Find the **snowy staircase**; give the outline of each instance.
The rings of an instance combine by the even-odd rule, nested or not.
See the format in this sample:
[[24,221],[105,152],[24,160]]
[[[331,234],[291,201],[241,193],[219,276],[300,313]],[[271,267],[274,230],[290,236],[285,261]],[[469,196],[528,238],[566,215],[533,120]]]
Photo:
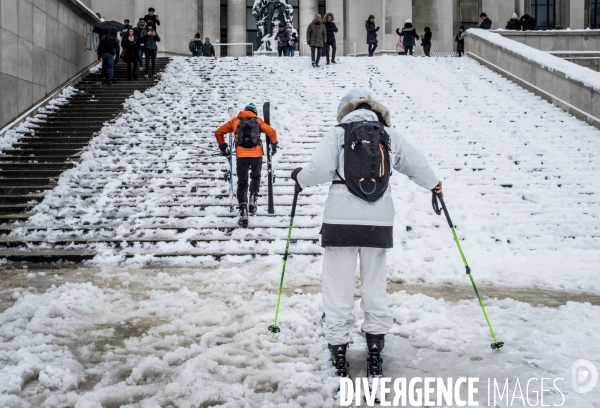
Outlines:
[[[121,119],[103,129],[111,134],[97,138],[86,151],[93,155],[94,167],[86,168],[85,158],[73,174],[64,174],[65,188],[60,185],[32,213],[4,216],[15,224],[0,226],[0,257],[15,261],[41,262],[61,260],[82,261],[96,257],[143,258],[197,257],[218,260],[225,256],[245,258],[283,253],[293,195],[293,181],[286,179],[293,169],[306,163],[319,135],[328,130],[325,125],[309,129],[295,149],[286,149],[292,145],[285,132],[277,123],[277,106],[272,107],[274,126],[279,132],[282,148],[275,157],[277,178],[274,190],[276,210],[274,215],[266,213],[266,162],[263,167],[262,186],[258,214],[250,219],[250,229],[240,229],[237,224],[237,211],[229,212],[228,184],[225,180],[226,160],[219,155],[212,132],[227,119],[227,109],[231,106],[240,107],[252,99],[260,106],[266,99],[270,84],[266,84],[265,95],[237,101],[232,97],[230,84],[237,75],[256,77],[264,74],[264,67],[244,58],[222,70],[213,59],[192,59],[181,64],[189,70],[189,78],[183,78],[186,95],[182,95],[167,85],[151,95],[152,105],[160,105],[161,114],[147,116],[141,121],[126,107]],[[326,197],[323,187],[302,198],[297,208],[293,234],[294,254],[298,256],[312,256],[320,254],[319,236],[321,207]],[[102,200],[106,204],[97,217],[90,216],[89,208],[98,209]],[[39,203],[29,202],[24,205],[32,208]],[[41,199],[44,194],[27,195]],[[316,108],[310,115],[320,116]]]
[[[45,196],[45,191],[54,188],[59,177],[66,170],[74,167],[79,158],[81,151],[104,125],[116,117],[120,112],[124,101],[136,91],[143,91],[155,84],[155,79],[145,79],[140,71],[138,81],[127,82],[126,64],[120,63],[115,66],[113,86],[104,85],[101,73],[90,73],[76,87],[77,93],[71,96],[68,104],[55,109],[49,115],[39,115],[27,129],[18,131],[21,139],[9,149],[3,151],[0,157],[0,224],[26,219],[30,216],[30,212]],[[162,72],[170,60],[167,58],[157,58],[157,72]]]

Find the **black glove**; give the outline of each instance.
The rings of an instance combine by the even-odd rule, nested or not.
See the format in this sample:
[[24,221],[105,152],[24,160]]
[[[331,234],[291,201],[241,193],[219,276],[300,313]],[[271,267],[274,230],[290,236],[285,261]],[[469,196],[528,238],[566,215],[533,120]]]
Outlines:
[[276,154],[278,146],[278,144],[272,144],[271,147],[271,156],[274,156]]
[[291,178],[297,183],[298,183],[297,176],[303,168],[299,167],[294,170],[293,170],[291,174]]
[[228,144],[226,143],[222,143],[224,144],[219,145],[219,148],[223,156],[228,157],[230,153],[228,148]]
[[99,54],[97,57],[98,60],[101,60],[102,58],[101,54],[100,56]]

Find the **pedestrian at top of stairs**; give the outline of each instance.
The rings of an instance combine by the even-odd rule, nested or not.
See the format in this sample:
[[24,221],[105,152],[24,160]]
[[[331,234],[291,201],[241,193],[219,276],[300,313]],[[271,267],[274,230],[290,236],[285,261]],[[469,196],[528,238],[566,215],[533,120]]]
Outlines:
[[197,32],[194,37],[190,40],[189,44],[189,48],[192,53],[192,56],[197,57],[202,56],[202,48],[204,43],[202,41],[201,36],[199,32]]
[[289,38],[289,35],[283,24],[279,24],[278,32],[277,33],[275,38],[277,42],[278,54],[279,57],[286,56],[287,54],[287,50]]
[[128,30],[131,28],[133,28],[130,24],[130,20],[128,19],[124,19],[124,28],[119,33],[120,37],[122,38],[128,34]]
[[130,28],[121,41],[121,46],[123,50],[123,59],[127,64],[127,68],[128,80],[131,81],[132,79],[137,80],[137,67],[139,59],[139,38],[136,37],[133,28]]
[[517,31],[521,30],[521,24],[518,17],[516,13],[513,13],[512,17],[511,18],[507,23],[506,28],[508,30],[513,30]]
[[205,57],[214,57],[216,56],[214,47],[211,43],[209,37],[206,37],[202,49],[202,55]]
[[370,15],[365,23],[365,28],[367,32],[366,42],[368,45],[368,56],[372,58],[376,49],[378,45],[377,35],[377,31],[381,28],[376,26],[375,21],[374,15]]
[[[392,326],[393,320],[389,309],[386,288],[386,249],[393,247],[393,228],[395,212],[390,183],[380,197],[374,201],[367,201],[350,190],[351,181],[364,167],[372,175],[372,165],[376,164],[379,181],[367,181],[366,190],[371,191],[371,184],[382,183],[391,173],[391,166],[423,188],[442,192],[442,185],[424,156],[392,128],[389,110],[366,89],[352,89],[343,96],[338,106],[337,120],[342,126],[333,126],[313,152],[308,165],[294,170],[291,176],[302,188],[332,182],[325,205],[321,233],[322,245],[325,249],[323,264],[323,304],[325,315],[323,331],[334,361],[345,358],[345,349],[353,340],[351,334],[354,328],[355,318],[354,314],[355,270],[358,256],[360,263],[361,292],[362,298],[360,305],[364,312],[364,321],[361,328],[366,335],[369,356],[368,377],[382,375],[382,355],[384,337]],[[351,149],[339,149],[342,145],[349,146],[354,136],[364,141],[356,148],[366,152],[372,150],[367,142],[379,141],[374,150],[381,151],[381,166],[378,158],[368,166]],[[347,364],[340,364],[338,368],[343,376]],[[357,154],[369,161],[372,154]],[[353,155],[353,160],[346,162],[346,156]],[[390,154],[383,163],[384,151]],[[363,128],[362,133],[353,133]]]
[[105,79],[111,86],[114,74],[114,64],[118,62],[120,51],[120,46],[119,41],[117,38],[117,30],[113,27],[109,33],[100,38],[97,52],[99,60],[102,59],[102,71]]
[[492,21],[487,15],[484,11],[480,15],[481,22],[477,25],[478,28],[483,29],[490,30],[492,26]]
[[322,23],[322,19],[320,14],[316,14],[312,22],[308,25],[306,35],[306,40],[311,49],[311,58],[313,67],[318,67],[322,50],[322,46],[323,47],[327,40],[327,34],[325,25]]
[[[156,74],[156,58],[158,49],[158,45],[157,43],[161,41],[160,37],[158,34],[152,21],[147,21],[147,27],[142,33],[140,39],[140,43],[144,43],[145,64],[146,78],[153,78]],[[150,72],[150,67],[149,66],[151,62],[152,68]]]
[[153,7],[149,7],[151,8],[148,8],[148,14],[143,17],[147,24],[148,22],[152,21],[155,27],[160,25],[160,23],[159,16],[155,14],[155,10]]

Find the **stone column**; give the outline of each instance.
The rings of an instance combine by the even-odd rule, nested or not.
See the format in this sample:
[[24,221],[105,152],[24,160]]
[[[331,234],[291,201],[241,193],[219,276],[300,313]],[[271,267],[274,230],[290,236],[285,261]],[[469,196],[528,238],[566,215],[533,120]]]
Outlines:
[[341,56],[346,54],[344,52],[345,48],[344,33],[345,29],[344,22],[344,15],[343,0],[328,0],[326,3],[326,13],[331,12],[334,16],[334,21],[339,31],[335,34],[337,50],[336,52],[336,56]]
[[[245,0],[227,0],[227,43],[246,43],[246,4]],[[246,46],[227,46],[228,56],[233,56],[237,57],[246,55],[246,50],[250,48]]]
[[587,27],[590,23],[585,21],[585,0],[570,0],[570,14],[569,12],[570,21],[569,28],[574,29],[583,29]]
[[209,37],[211,42],[215,48],[215,52],[217,56],[220,56],[220,48],[217,44],[220,42],[220,22],[221,18],[220,11],[220,0],[203,0],[203,32],[201,33],[203,41],[205,37]]
[[[300,51],[300,55],[310,55],[310,51],[308,46],[304,46],[304,43],[306,43],[306,33],[308,25],[312,22],[314,16],[318,11],[318,0],[299,0],[299,25]],[[306,49],[306,54],[302,51]]]
[[[385,37],[385,48],[389,50],[395,49],[398,38],[395,30],[398,28],[402,29],[406,19],[412,19],[412,0],[386,0],[385,7],[385,26],[383,31],[380,35],[381,37]],[[384,45],[381,41],[379,45]]]

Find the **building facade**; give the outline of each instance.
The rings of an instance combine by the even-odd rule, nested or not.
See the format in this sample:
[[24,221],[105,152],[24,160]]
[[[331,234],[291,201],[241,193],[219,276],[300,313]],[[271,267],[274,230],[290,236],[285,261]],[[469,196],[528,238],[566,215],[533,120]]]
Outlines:
[[[600,0],[287,0],[294,10],[294,26],[300,35],[299,52],[304,55],[304,39],[307,27],[316,13],[333,12],[339,30],[337,37],[338,55],[367,54],[365,23],[368,15],[373,14],[377,25],[381,27],[378,33],[379,45],[376,53],[394,53],[397,40],[395,30],[402,27],[406,19],[411,18],[419,34],[423,34],[424,27],[431,27],[433,34],[433,52],[449,53],[455,50],[454,38],[461,24],[468,28],[476,26],[481,12],[486,12],[493,22],[492,29],[503,28],[514,12],[520,17],[527,13],[537,18],[540,29],[568,28],[573,29],[600,28]],[[241,56],[251,54],[251,46],[216,46],[221,43],[251,43],[256,50],[256,23],[252,14],[253,0],[82,0],[85,4],[108,20],[122,20],[127,17],[133,24],[147,13],[148,7],[154,7],[161,20],[159,31],[163,39],[160,49],[167,52],[188,53],[187,47],[189,38],[199,31],[203,37],[210,37],[218,55]],[[418,54],[423,52],[421,47],[416,47]]]

